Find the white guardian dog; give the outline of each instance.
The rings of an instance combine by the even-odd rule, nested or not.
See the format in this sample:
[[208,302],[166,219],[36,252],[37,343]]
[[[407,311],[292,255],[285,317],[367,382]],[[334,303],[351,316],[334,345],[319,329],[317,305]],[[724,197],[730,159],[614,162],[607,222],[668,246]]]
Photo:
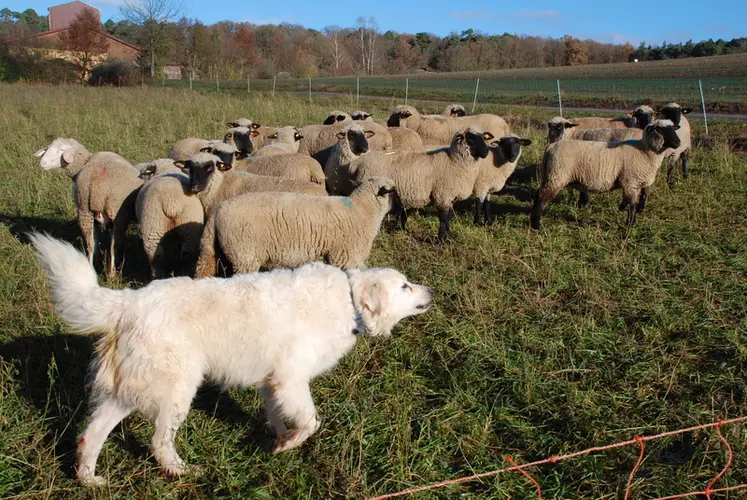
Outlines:
[[[88,259],[70,244],[33,232],[30,238],[47,273],[57,314],[78,334],[100,335],[92,364],[91,420],[78,442],[77,477],[88,485],[104,484],[103,477],[95,475],[96,462],[104,442],[114,427],[134,410],[139,410],[156,425],[152,440],[153,454],[166,474],[182,475],[187,469],[175,450],[174,435],[186,416],[198,387],[206,379],[228,386],[258,386],[264,398],[269,424],[277,436],[274,453],[298,447],[318,429],[319,423],[308,383],[316,376],[333,368],[356,343],[356,332],[388,337],[394,324],[406,317],[427,311],[432,301],[432,289],[408,282],[404,275],[392,269],[343,270],[317,262],[294,269],[197,280],[182,277],[156,281],[139,290],[115,290],[99,287],[96,274]],[[284,420],[292,422],[293,428],[287,430]]]

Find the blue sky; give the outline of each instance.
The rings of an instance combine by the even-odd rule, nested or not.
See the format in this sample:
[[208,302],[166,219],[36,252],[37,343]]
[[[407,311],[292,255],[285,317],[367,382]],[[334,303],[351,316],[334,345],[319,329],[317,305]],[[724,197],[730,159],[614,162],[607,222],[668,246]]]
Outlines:
[[[471,28],[492,34],[505,32],[531,35],[560,37],[565,34],[607,42],[623,43],[628,40],[636,46],[642,41],[650,43],[695,41],[746,36],[747,0],[720,0],[713,4],[688,0],[659,2],[617,2],[608,0],[499,2],[485,4],[435,0],[381,0],[354,2],[324,2],[304,0],[265,1],[223,0],[217,3],[191,0],[184,0],[188,16],[209,24],[222,20],[246,21],[258,24],[289,22],[316,29],[329,25],[354,26],[357,16],[375,17],[382,31],[391,30],[401,32],[430,32],[441,36]],[[30,7],[43,15],[47,13],[47,7],[58,2],[0,0],[0,5],[18,12]],[[90,4],[102,9],[104,19],[120,19],[118,6],[123,0],[89,0]]]

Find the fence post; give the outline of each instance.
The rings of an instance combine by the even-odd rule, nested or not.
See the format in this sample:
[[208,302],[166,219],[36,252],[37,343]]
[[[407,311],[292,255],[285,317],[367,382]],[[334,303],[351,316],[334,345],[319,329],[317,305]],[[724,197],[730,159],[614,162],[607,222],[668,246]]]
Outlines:
[[562,119],[562,106],[561,93],[560,88],[559,79],[556,80],[557,86],[557,90],[558,98],[559,110],[560,116]]
[[272,97],[276,96],[275,95],[276,80],[276,76],[273,76],[273,82],[272,93]]
[[250,78],[248,74],[247,77],[247,93],[249,94],[251,93],[250,82]]
[[311,77],[308,78],[309,84],[309,102],[311,105],[312,99],[312,86]]
[[704,121],[705,130],[705,134],[708,135],[708,127],[707,123],[706,110],[703,93],[701,80],[699,78],[698,83],[699,87],[702,106],[703,117]]
[[193,90],[193,77],[190,73],[189,84],[190,91],[191,90]]
[[408,103],[409,85],[409,78],[406,78],[406,86],[405,101],[405,105],[409,104]]
[[478,78],[477,77],[475,91],[472,108],[471,113],[474,113],[475,109],[478,92],[480,79]]
[[220,91],[219,86],[219,75],[217,71],[216,72],[216,91],[218,92]]
[[360,79],[358,75],[357,79],[356,88],[356,104],[360,103],[359,102],[359,98],[360,94],[359,90],[360,88]]

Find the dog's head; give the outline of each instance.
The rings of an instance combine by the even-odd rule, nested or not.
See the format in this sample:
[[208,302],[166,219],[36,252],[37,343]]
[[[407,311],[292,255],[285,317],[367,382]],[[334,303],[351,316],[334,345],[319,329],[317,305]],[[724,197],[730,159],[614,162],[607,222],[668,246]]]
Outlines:
[[356,308],[361,314],[361,318],[367,332],[373,336],[391,336],[391,330],[399,321],[408,316],[419,314],[426,311],[431,305],[433,293],[431,288],[409,282],[405,276],[394,269],[382,268],[368,268],[347,270],[353,293],[353,298]]

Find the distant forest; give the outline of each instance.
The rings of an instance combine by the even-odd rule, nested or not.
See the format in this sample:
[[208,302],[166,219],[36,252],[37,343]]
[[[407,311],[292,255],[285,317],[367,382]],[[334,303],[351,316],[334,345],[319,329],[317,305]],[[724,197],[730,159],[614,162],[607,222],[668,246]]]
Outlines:
[[[422,70],[446,72],[592,64],[684,58],[747,52],[747,38],[711,40],[654,46],[643,43],[639,46],[607,44],[591,40],[580,40],[568,35],[560,39],[510,34],[491,35],[470,29],[443,37],[424,32],[412,34],[381,31],[373,18],[359,18],[353,27],[328,26],[319,31],[293,24],[257,25],[227,21],[206,25],[195,19],[182,18],[178,22],[161,24],[157,41],[145,39],[154,32],[143,25],[107,20],[101,28],[111,35],[143,48],[140,66],[157,74],[165,64],[182,65],[186,76],[197,78],[268,78],[280,74],[291,77],[308,77],[407,73]],[[5,8],[0,11],[0,41],[6,45],[30,35],[48,30],[48,18],[37,14],[32,8],[18,13]]]

